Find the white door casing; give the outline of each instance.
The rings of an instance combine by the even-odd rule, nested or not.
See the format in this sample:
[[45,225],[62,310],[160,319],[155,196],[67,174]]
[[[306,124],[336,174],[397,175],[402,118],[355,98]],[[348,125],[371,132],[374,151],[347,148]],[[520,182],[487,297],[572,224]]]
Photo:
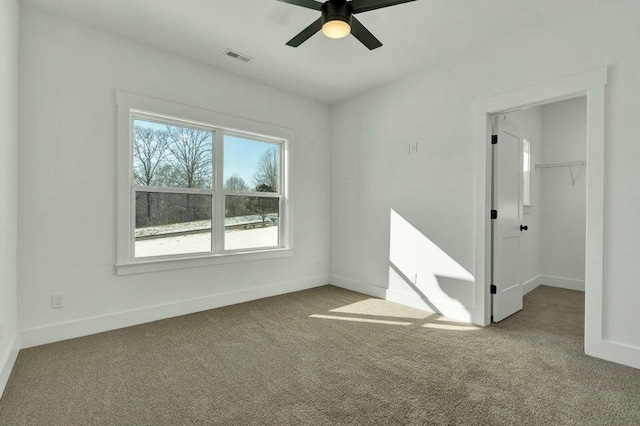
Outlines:
[[598,68],[572,75],[560,76],[553,80],[541,80],[540,84],[528,85],[523,88],[477,100],[475,104],[476,124],[476,226],[475,274],[476,282],[474,323],[483,326],[490,324],[492,298],[490,294],[492,246],[490,213],[491,205],[491,176],[492,164],[490,138],[491,123],[490,117],[499,113],[587,95],[587,214],[585,300],[585,354],[640,368],[636,353],[633,349],[604,338],[603,332],[604,272],[604,169],[605,121],[605,95],[608,78],[607,66]]

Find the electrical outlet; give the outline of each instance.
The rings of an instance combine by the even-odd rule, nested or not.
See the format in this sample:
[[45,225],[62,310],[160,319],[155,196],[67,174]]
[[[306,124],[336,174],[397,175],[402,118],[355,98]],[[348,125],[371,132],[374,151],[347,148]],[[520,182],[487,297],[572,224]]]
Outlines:
[[65,301],[65,295],[61,293],[62,294],[53,294],[51,298],[51,307],[54,309],[59,309],[64,307]]
[[414,273],[413,276],[413,282],[416,286],[418,282],[418,273]]
[[319,271],[321,267],[320,262],[318,261],[316,261],[316,270]]

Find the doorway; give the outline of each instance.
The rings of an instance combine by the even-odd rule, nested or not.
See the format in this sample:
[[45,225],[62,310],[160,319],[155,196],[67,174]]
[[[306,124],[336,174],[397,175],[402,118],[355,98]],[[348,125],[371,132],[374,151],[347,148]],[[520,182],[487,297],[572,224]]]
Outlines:
[[485,326],[491,323],[492,255],[493,251],[491,210],[492,202],[492,151],[491,147],[493,116],[529,107],[548,104],[561,100],[584,96],[587,104],[587,130],[585,178],[586,184],[585,301],[585,352],[589,355],[603,358],[603,261],[604,217],[604,143],[605,89],[607,82],[607,69],[604,67],[483,99],[476,102],[476,225],[475,299],[474,323]]
[[523,309],[523,297],[541,285],[585,292],[586,190],[586,143],[587,101],[585,96],[573,98],[494,115],[492,119],[492,215],[491,322],[499,322]]

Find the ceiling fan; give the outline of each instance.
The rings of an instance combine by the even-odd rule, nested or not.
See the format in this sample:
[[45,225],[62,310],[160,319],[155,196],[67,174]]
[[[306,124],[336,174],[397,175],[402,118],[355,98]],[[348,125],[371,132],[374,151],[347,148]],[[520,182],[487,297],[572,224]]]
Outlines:
[[322,16],[285,44],[292,47],[297,47],[321,30],[325,36],[335,39],[343,38],[350,34],[354,36],[370,50],[381,47],[382,43],[357,20],[353,15],[378,9],[397,5],[417,0],[328,0],[323,3],[312,0],[277,0],[302,7],[320,11]]

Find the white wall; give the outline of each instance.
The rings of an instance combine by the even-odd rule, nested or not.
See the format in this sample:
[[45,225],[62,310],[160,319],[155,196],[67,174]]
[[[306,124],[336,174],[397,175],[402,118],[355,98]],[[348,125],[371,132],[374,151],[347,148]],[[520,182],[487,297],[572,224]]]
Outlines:
[[1,161],[0,172],[0,368],[0,397],[4,388],[14,357],[13,351],[17,336],[17,207],[18,202],[17,189],[17,158],[18,136],[17,129],[18,91],[18,0],[0,0],[0,157]]
[[[572,281],[584,287],[585,272],[586,228],[586,167],[577,165],[573,170],[575,181],[573,186],[569,168],[551,168],[539,170],[542,184],[542,275]],[[585,97],[542,106],[542,117],[543,163],[558,163],[570,161],[583,161],[586,157],[587,106]]]
[[[640,14],[640,2],[633,0],[604,1],[586,1],[584,6],[540,23],[539,28],[510,36],[485,48],[468,52],[437,67],[420,72],[332,107],[332,272],[335,283],[365,290],[374,286],[372,293],[389,286],[390,209],[396,211],[468,271],[474,272],[475,159],[474,130],[474,104],[476,100],[607,65],[611,71],[606,95],[604,339],[640,350],[640,313],[636,306],[640,293],[637,278],[640,274],[640,225],[636,212],[640,207],[640,196],[636,186],[640,176],[637,160],[640,156],[640,144],[636,143],[640,128],[640,103],[636,100],[640,89],[640,62],[637,18]],[[475,304],[472,282],[443,282],[442,286],[449,297],[436,301],[444,304],[456,301],[467,307]],[[404,155],[404,143],[420,142],[419,154],[412,156]]]
[[528,226],[528,231],[521,233],[520,239],[521,259],[521,279],[525,286],[525,291],[529,291],[535,282],[534,280],[541,275],[541,245],[542,227],[541,223],[542,211],[541,188],[540,173],[535,168],[535,164],[540,162],[543,149],[542,145],[542,107],[534,107],[499,116],[499,123],[505,119],[512,120],[517,128],[521,130],[522,137],[530,141],[531,169],[531,205],[524,208],[523,224]]
[[[225,72],[29,7],[21,11],[20,54],[19,243],[19,319],[25,346],[215,306],[326,283],[329,270],[329,206],[330,116],[328,107],[241,77]],[[293,257],[125,276],[115,276],[116,176],[115,89],[120,89],[295,129],[292,191],[295,217],[295,252]],[[63,309],[51,310],[50,303],[52,293],[66,293],[66,305]],[[258,61],[246,66],[260,66]]]

